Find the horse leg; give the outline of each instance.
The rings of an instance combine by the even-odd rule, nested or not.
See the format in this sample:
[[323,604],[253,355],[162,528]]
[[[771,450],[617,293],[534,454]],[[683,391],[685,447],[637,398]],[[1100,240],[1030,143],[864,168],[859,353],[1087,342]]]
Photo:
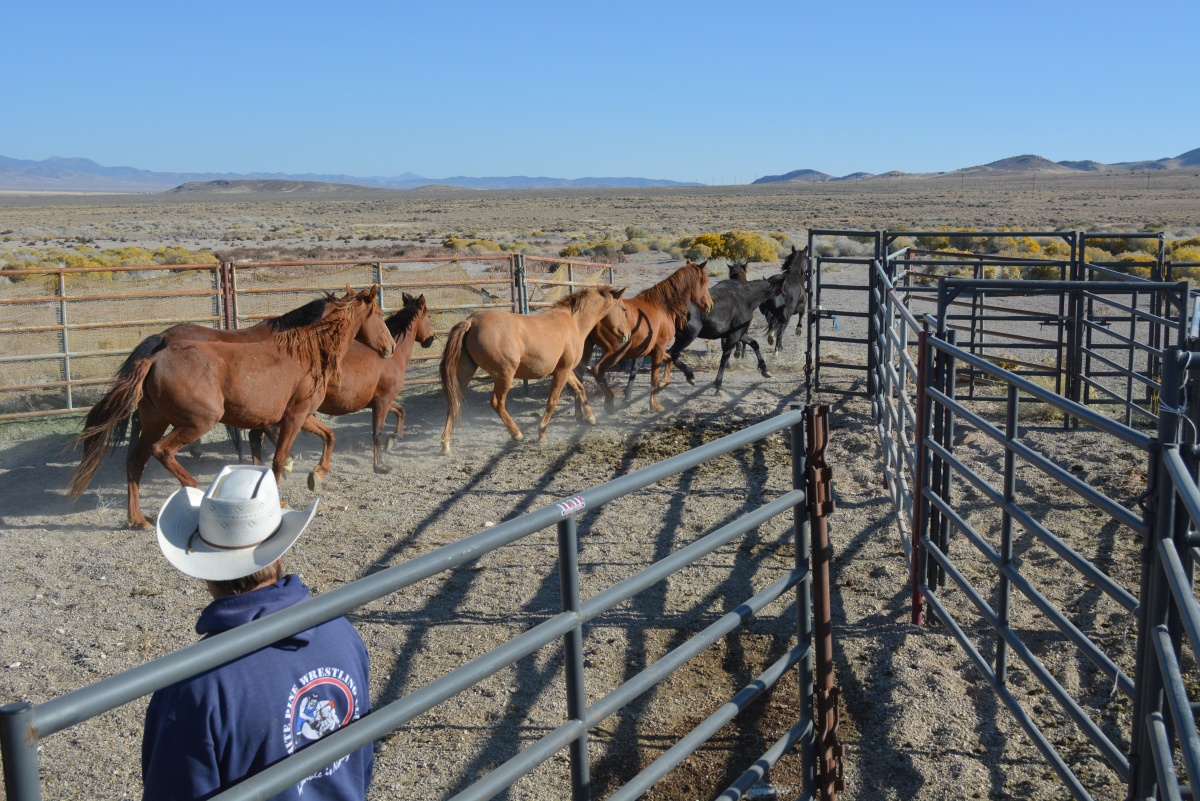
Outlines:
[[701,329],[698,324],[694,325],[689,322],[688,326],[676,332],[675,339],[669,351],[670,362],[683,372],[688,383],[694,386],[696,383],[693,371],[680,358],[683,351],[695,341]]
[[198,485],[194,477],[180,465],[175,457],[178,451],[189,443],[201,437],[213,427],[214,422],[206,426],[202,423],[194,423],[190,425],[178,425],[167,435],[150,446],[150,454],[158,459],[163,466],[177,478],[184,487],[197,487]]
[[631,399],[633,391],[633,385],[636,378],[638,367],[638,363],[637,359],[631,359],[629,368],[627,374],[627,382],[623,394],[626,403]]
[[385,474],[390,470],[382,463],[381,454],[384,439],[383,428],[387,421],[388,414],[391,410],[392,403],[385,398],[375,398],[372,405],[373,459],[373,470],[378,474]]
[[665,356],[665,351],[661,348],[657,348],[652,352],[651,361],[651,382],[650,405],[652,412],[661,412],[665,410],[658,400],[658,393],[661,386],[660,381],[660,372]]
[[[618,361],[614,352],[605,355],[595,367],[592,374],[605,396],[605,411],[611,413],[614,409],[615,394],[608,384],[605,375]],[[581,405],[577,395],[576,414],[576,420],[584,419]]]
[[[573,376],[572,371],[558,369],[552,375],[549,396],[546,411],[539,425],[538,442],[544,440],[546,429],[560,398],[563,388],[568,382],[568,376]],[[582,384],[580,384],[580,391],[582,391]]]
[[[279,421],[274,440],[276,447],[272,462],[272,470],[275,476],[278,485],[285,470],[284,466],[290,457],[290,449],[302,426],[304,421],[295,419],[297,415],[294,414]],[[287,506],[286,502],[281,499],[281,506]]]
[[[401,439],[403,435],[403,428],[405,420],[405,410],[398,402],[392,401],[387,411],[396,414],[397,420],[394,434],[384,438],[383,443],[383,449],[386,451],[391,449],[393,442]],[[384,420],[382,424],[386,424],[386,413],[385,411]]]
[[722,354],[714,382],[715,390],[715,394],[720,394],[723,381],[723,375],[728,361],[739,339],[728,335],[722,339]]
[[[263,431],[267,439],[271,442],[273,447],[277,449],[277,445],[279,433],[279,425],[267,426]],[[294,461],[290,454],[285,460],[282,468],[285,473],[292,474],[294,467]]]
[[584,422],[592,425],[596,425],[596,418],[588,402],[586,392],[582,381],[575,375],[573,371],[568,371],[567,376],[567,383],[571,386],[575,399],[576,407],[582,406],[585,415],[581,418]]
[[756,356],[760,373],[765,378],[771,378],[772,376],[768,369],[764,358],[762,355],[759,345],[756,340],[746,335],[742,335],[741,340],[752,347]]
[[151,525],[142,512],[140,506],[140,483],[145,467],[151,456],[151,448],[165,433],[170,423],[155,413],[139,410],[139,416],[142,423],[138,439],[128,451],[126,461],[127,483],[127,521],[130,528],[150,528]]
[[511,388],[513,377],[504,374],[493,377],[494,387],[491,402],[491,406],[508,430],[513,439],[518,441],[524,438],[520,429],[507,411],[505,403],[507,395]]
[[319,490],[326,475],[331,471],[331,457],[335,439],[332,429],[327,426],[316,418],[315,414],[310,414],[303,423],[301,429],[318,435],[324,442],[321,458],[318,465],[309,473],[308,486],[310,490],[315,491]]

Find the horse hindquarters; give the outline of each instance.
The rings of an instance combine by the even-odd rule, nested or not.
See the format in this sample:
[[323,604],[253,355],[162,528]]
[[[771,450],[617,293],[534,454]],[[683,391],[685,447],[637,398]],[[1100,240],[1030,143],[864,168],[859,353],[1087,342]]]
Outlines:
[[443,391],[447,404],[447,418],[441,441],[442,455],[450,455],[449,439],[455,424],[460,418],[465,396],[465,389],[476,372],[477,366],[464,346],[465,338],[475,323],[476,318],[472,317],[455,325],[450,332],[439,367]]

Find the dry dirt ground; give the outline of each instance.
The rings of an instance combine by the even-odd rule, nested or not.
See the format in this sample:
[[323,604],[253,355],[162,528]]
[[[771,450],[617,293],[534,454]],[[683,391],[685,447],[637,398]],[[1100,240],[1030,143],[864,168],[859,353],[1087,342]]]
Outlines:
[[[632,402],[590,427],[575,425],[566,395],[543,443],[510,443],[479,385],[473,386],[451,458],[438,454],[445,405],[436,390],[415,388],[401,398],[409,414],[405,438],[386,456],[391,474],[372,473],[366,414],[334,421],[339,442],[316,520],[287,561],[318,593],[425,552],[804,402],[802,353],[790,331],[784,353],[769,358],[773,377],[765,380],[746,362],[732,362],[721,396],[711,390],[715,358],[697,353],[699,387],[677,381],[663,392],[664,414],[649,413],[644,374]],[[880,451],[865,399],[817,395],[832,405],[835,514],[831,520],[836,680],[845,693],[846,793],[848,799],[1065,798],[1067,793],[943,629],[909,624],[908,576],[880,473]],[[111,458],[81,502],[67,503],[64,484],[78,457],[69,447],[77,419],[0,426],[0,609],[0,700],[45,700],[189,644],[204,589],[166,567],[150,533],[123,529],[125,492],[120,457]],[[947,183],[940,197],[874,190],[868,199],[845,187],[560,194],[547,201],[474,192],[421,202],[455,222],[425,226],[429,234],[506,231],[619,228],[653,219],[666,230],[748,228],[794,232],[813,226],[1049,224],[1080,227],[1157,222],[1180,227],[1199,218],[1196,186],[1162,187],[1163,203],[1134,187],[1111,193],[1067,187],[1047,205],[1025,205],[1020,187],[978,193],[966,204]],[[555,613],[558,602],[554,533],[548,530],[364,609],[353,618],[372,652],[372,703],[390,702]],[[380,742],[373,799],[450,796],[561,722],[565,706],[557,648],[547,648]],[[580,532],[585,598],[789,488],[787,449],[779,437],[583,515]],[[589,626],[585,637],[588,700],[597,698],[782,574],[793,560],[787,525],[773,522]],[[779,602],[593,733],[593,776],[602,796],[633,775],[783,652],[794,608]],[[41,751],[45,797],[137,798],[142,701],[47,739]],[[130,242],[192,242],[145,226],[153,218],[172,230],[202,227],[225,214],[240,224],[303,214],[306,204],[220,202],[217,216],[189,223],[190,210],[157,200],[45,200],[5,207],[7,228],[42,226],[45,235],[66,236],[78,224],[129,225]],[[667,779],[650,797],[673,800],[712,797],[796,717],[796,686],[791,678]],[[1127,586],[1136,585],[1133,537],[1086,513],[1032,471],[1021,484],[1031,503],[1084,553],[1099,560]],[[1038,447],[1129,503],[1146,461],[1092,435],[1064,435],[1034,419],[1029,434]],[[1127,727],[1128,706],[1062,645],[1032,609],[1018,604],[1014,612],[1036,651],[1119,741]],[[1034,546],[1022,546],[1023,568],[1122,660],[1132,634],[1110,603],[1063,577],[1062,565]],[[1100,799],[1123,796],[1111,772],[1080,746],[1081,737],[1020,669],[1013,669],[1013,685]],[[508,793],[512,799],[568,798],[567,762],[556,757]],[[201,458],[182,457],[203,485],[232,457],[222,434],[213,434]],[[795,798],[797,758],[790,754],[755,792],[757,798]],[[403,210],[323,201],[322,219],[395,219]],[[510,410],[528,433],[544,408],[544,384],[510,397]],[[142,486],[145,509],[154,513],[178,483],[153,463]],[[965,431],[962,444],[984,471],[995,469],[997,450]],[[988,593],[986,566],[959,540],[951,547]],[[282,489],[297,507],[312,499],[299,471]],[[986,511],[966,492],[961,508],[989,533]],[[297,456],[301,471],[316,460],[316,441],[303,439]],[[844,345],[836,358],[860,364],[865,356]],[[852,387],[862,373],[827,373]]]

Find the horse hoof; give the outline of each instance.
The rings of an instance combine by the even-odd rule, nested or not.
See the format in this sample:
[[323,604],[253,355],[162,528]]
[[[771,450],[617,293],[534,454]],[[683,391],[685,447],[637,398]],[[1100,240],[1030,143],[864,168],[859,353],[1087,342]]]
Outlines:
[[695,387],[696,383],[694,377],[688,377],[687,380],[688,384]]
[[128,525],[129,529],[144,530],[154,528],[153,524],[148,521],[143,519],[142,521],[130,521]]
[[374,472],[378,474],[386,474],[390,472],[391,468],[385,465],[381,464],[374,464]]
[[651,413],[660,413],[665,411],[665,407],[660,404],[651,404]]
[[386,452],[391,450],[395,438],[393,435],[389,435],[384,438],[382,445],[382,449]]
[[450,446],[448,441],[442,441],[441,444],[441,451],[442,455],[447,456],[451,454]]
[[323,481],[322,477],[313,472],[311,472],[308,477],[308,488],[312,491],[316,491],[320,489]]
[[200,458],[203,454],[201,446],[198,443],[194,442],[189,445],[189,452],[193,457]]
[[[520,441],[524,439],[524,434],[519,431],[513,435],[512,438],[515,441]],[[539,440],[545,435],[539,435]]]
[[585,422],[590,425],[596,425],[597,421],[594,414],[590,414],[585,418]]
[[772,378],[770,371],[765,369],[761,371],[761,375],[765,378]]
[[281,468],[282,472],[289,474],[293,473],[294,463],[293,458],[289,456]]

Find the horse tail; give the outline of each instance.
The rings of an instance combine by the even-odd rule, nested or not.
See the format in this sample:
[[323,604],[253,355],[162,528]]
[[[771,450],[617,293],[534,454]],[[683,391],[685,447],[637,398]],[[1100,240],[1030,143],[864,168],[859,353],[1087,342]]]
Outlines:
[[77,441],[83,445],[84,454],[79,465],[73,472],[69,481],[69,499],[78,500],[98,470],[113,439],[114,432],[125,425],[141,398],[143,383],[153,364],[152,358],[143,358],[137,361],[123,365],[123,376],[120,372],[112,388],[89,412],[85,419],[84,428]]
[[[118,380],[130,373],[138,362],[151,356],[165,345],[164,337],[158,333],[146,338],[136,346],[126,358],[117,372],[116,376]],[[140,421],[135,410],[131,416],[127,416],[120,420],[112,436],[112,444],[114,448],[125,442],[131,421],[132,420],[133,431],[128,437],[131,443],[135,442],[140,431]]]
[[456,425],[460,418],[464,397],[464,388],[459,385],[458,376],[458,365],[464,355],[463,343],[467,334],[474,324],[473,317],[454,325],[450,331],[440,364],[440,371],[444,394],[447,401],[449,417]]

